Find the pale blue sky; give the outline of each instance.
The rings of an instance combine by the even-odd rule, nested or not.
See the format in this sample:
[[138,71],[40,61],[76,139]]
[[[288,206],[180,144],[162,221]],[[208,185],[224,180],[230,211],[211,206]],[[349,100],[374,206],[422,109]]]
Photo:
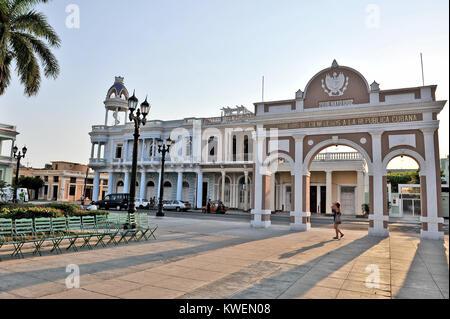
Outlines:
[[[86,163],[90,154],[89,132],[92,125],[104,123],[103,100],[116,75],[124,76],[129,91],[135,90],[141,99],[148,93],[152,107],[150,118],[162,120],[195,116],[217,116],[223,106],[244,105],[253,110],[253,103],[261,100],[261,76],[266,76],[266,100],[291,99],[298,89],[304,89],[309,79],[319,71],[329,66],[335,57],[340,64],[358,69],[371,83],[374,79],[385,89],[422,85],[419,52],[425,54],[425,84],[438,84],[437,98],[447,100],[449,95],[449,28],[448,1],[352,1],[198,0],[123,1],[119,0],[58,0],[37,8],[46,14],[62,39],[62,47],[56,51],[62,71],[58,80],[44,80],[38,97],[25,98],[16,77],[4,96],[0,97],[0,122],[16,124],[20,133],[17,144],[29,146],[29,163],[39,167],[52,160],[62,160]],[[80,7],[80,29],[66,28],[66,6],[73,3]],[[366,6],[373,3],[380,7],[380,28],[368,28],[366,24]],[[441,155],[448,155],[448,105],[441,116]]]

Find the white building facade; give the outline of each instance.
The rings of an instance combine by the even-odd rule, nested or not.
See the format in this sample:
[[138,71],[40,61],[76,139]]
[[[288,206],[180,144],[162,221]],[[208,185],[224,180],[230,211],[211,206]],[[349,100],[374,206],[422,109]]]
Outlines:
[[[431,86],[390,90],[381,90],[377,82],[370,85],[360,73],[352,68],[339,66],[335,60],[331,67],[321,71],[312,78],[304,91],[298,90],[294,99],[270,102],[255,103],[254,113],[242,107],[222,109],[222,116],[215,118],[189,118],[171,121],[150,121],[141,130],[138,161],[137,196],[141,198],[158,197],[160,187],[164,187],[165,199],[187,200],[199,207],[203,206],[207,199],[220,199],[229,207],[251,211],[252,227],[270,227],[270,217],[273,211],[281,210],[291,212],[291,229],[305,231],[310,230],[310,212],[329,212],[332,201],[339,199],[348,210],[358,214],[363,203],[369,204],[369,235],[387,236],[389,217],[386,167],[396,156],[408,156],[416,160],[420,167],[422,207],[422,236],[426,238],[443,239],[443,225],[439,168],[438,116],[447,102],[435,99],[436,86]],[[101,173],[109,173],[108,193],[129,192],[133,126],[126,118],[128,93],[121,78],[117,78],[104,101],[106,113],[104,126],[94,126],[90,134],[92,143],[90,167],[95,170],[94,199],[98,198],[97,183]],[[160,183],[160,156],[157,152],[156,140],[170,138],[176,142],[172,148],[166,166],[164,185]],[[356,153],[322,153],[326,149],[334,145],[352,147]],[[109,116],[112,111],[113,124]]]

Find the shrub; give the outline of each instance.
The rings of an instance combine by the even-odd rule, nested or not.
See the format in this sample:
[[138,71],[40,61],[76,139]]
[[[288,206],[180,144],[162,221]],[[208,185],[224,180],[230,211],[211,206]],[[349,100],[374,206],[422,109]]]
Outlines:
[[38,207],[30,204],[15,204],[9,203],[0,206],[0,218],[17,219],[51,218],[66,217],[71,217],[73,216],[78,217],[87,216],[108,215],[109,211],[88,211],[81,209],[81,207],[76,205],[65,203],[53,203]]
[[80,206],[74,204],[66,203],[48,203],[50,204],[45,204],[44,207],[52,208],[57,209],[63,211],[65,216],[72,216],[78,211],[82,210]]
[[40,207],[27,207],[9,208],[3,207],[0,211],[0,218],[19,219],[23,219],[46,218],[51,218],[64,217],[63,211],[56,209],[52,208]]

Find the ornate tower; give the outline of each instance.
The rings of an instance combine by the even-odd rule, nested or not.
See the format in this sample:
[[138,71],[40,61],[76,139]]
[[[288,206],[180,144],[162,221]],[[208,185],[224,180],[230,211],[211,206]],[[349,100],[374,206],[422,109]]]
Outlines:
[[128,107],[127,101],[129,97],[129,93],[124,84],[124,77],[115,77],[115,81],[112,87],[108,91],[106,98],[104,102],[106,112],[105,117],[105,126],[108,126],[108,120],[109,112],[112,111],[114,120],[114,126],[121,124],[119,117],[122,111],[125,115],[123,124],[126,123]]

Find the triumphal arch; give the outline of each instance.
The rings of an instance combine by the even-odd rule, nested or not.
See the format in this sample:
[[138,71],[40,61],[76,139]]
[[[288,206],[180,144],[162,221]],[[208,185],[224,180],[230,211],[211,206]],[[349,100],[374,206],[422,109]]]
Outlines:
[[387,187],[387,165],[393,159],[400,156],[408,156],[418,163],[420,170],[421,202],[421,237],[432,239],[443,239],[443,215],[441,203],[441,185],[439,160],[438,115],[442,110],[447,101],[436,101],[436,85],[384,90],[375,80],[370,86],[362,74],[349,67],[341,66],[334,60],[332,66],[317,73],[309,82],[304,90],[299,90],[293,99],[271,102],[255,103],[254,163],[253,184],[254,191],[252,217],[251,223],[253,227],[269,227],[271,223],[270,195],[271,191],[270,182],[271,175],[276,173],[279,165],[289,166],[292,186],[291,230],[307,231],[311,228],[310,189],[310,166],[314,158],[325,148],[336,145],[348,146],[358,151],[365,160],[368,174],[369,235],[378,236],[389,236],[389,207]]

